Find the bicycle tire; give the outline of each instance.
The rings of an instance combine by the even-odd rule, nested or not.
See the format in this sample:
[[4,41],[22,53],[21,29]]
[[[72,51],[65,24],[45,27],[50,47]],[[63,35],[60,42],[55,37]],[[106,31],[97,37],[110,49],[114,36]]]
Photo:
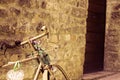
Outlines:
[[[65,78],[66,80],[70,80],[67,74],[61,66],[56,64],[53,64],[52,66],[57,68],[62,74]],[[53,72],[53,74],[54,74],[54,73]]]

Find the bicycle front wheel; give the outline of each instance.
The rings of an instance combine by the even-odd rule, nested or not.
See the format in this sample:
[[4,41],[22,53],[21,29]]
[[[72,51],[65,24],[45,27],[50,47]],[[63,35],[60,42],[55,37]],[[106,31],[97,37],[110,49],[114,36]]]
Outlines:
[[48,70],[50,74],[50,78],[48,79],[53,80],[70,80],[68,76],[61,66],[54,64],[53,64],[51,69]]

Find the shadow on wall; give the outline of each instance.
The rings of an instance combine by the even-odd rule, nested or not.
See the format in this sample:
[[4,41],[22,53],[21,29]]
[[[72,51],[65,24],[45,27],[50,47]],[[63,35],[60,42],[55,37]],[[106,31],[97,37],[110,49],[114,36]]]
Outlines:
[[84,66],[84,73],[96,72],[97,71],[103,70],[104,56],[104,47],[105,31],[105,23],[106,17],[105,19],[106,13],[106,0],[98,0],[100,1],[93,0],[89,0],[88,16],[87,21],[87,28],[86,43],[85,61]]

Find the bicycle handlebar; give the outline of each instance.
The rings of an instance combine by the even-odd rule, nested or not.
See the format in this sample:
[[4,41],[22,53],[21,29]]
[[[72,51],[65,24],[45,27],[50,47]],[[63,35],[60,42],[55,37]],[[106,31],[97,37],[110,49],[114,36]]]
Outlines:
[[39,35],[27,40],[20,43],[20,45],[23,45],[27,43],[31,40],[32,41],[42,37],[48,34],[48,32],[44,32],[46,33],[43,33]]

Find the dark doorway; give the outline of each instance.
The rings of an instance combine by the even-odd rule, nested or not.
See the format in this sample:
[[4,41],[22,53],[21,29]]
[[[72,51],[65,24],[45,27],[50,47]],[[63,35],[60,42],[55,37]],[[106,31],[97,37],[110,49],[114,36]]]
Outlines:
[[86,43],[86,49],[85,58],[84,69],[84,73],[87,73],[99,71],[103,70],[104,60],[104,45],[105,33],[105,29],[106,13],[106,0],[89,0],[88,14],[87,23],[87,28]]

